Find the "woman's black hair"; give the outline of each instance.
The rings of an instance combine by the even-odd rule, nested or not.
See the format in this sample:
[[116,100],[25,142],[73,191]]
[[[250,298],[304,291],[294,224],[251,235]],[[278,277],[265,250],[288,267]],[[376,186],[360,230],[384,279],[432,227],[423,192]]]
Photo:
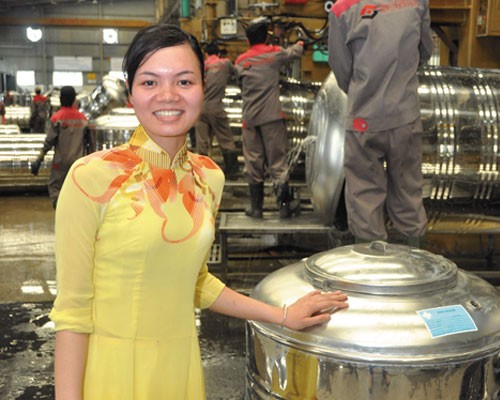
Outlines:
[[202,50],[197,39],[191,34],[174,25],[168,24],[156,24],[141,29],[135,36],[126,52],[123,60],[122,69],[128,82],[129,93],[131,94],[134,78],[137,70],[147,59],[153,53],[161,49],[184,44],[188,44],[191,48],[199,60],[202,79],[204,78],[204,59]]

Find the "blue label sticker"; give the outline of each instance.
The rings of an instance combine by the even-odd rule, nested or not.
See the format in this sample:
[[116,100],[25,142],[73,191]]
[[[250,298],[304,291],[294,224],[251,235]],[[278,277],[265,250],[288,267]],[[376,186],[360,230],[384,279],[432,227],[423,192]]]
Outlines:
[[477,331],[477,326],[472,318],[465,308],[461,305],[450,305],[452,306],[447,306],[421,310],[417,310],[417,314],[421,317],[430,333],[432,338],[434,338],[466,332]]

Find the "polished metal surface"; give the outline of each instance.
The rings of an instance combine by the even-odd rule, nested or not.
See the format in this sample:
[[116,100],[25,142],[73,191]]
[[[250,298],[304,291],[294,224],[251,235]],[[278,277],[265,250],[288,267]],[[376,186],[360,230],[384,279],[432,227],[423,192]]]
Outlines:
[[29,129],[29,121],[31,113],[29,106],[23,106],[15,105],[11,106],[5,107],[5,124],[9,125],[11,124],[19,126],[22,129]]
[[139,122],[132,108],[115,108],[110,111],[110,113],[96,118],[89,123],[90,134],[93,135],[96,145],[96,149],[99,150],[108,149],[127,142],[139,124]]
[[48,177],[53,156],[53,150],[50,150],[46,155],[39,171],[39,175],[35,177],[31,173],[31,164],[36,158],[44,142],[45,134],[0,134],[0,191],[15,191],[28,188],[45,190],[47,186]]
[[[498,150],[500,143],[500,71],[443,67],[426,67],[419,70],[419,92],[422,119],[424,127],[423,150],[424,197],[427,209],[434,212],[433,218],[439,218],[439,213],[458,212],[463,214],[500,216],[500,178],[498,168],[500,164],[500,154]],[[330,73],[318,95],[309,127],[308,137],[311,143],[306,154],[306,175],[316,209],[329,224],[333,222],[339,195],[342,186],[344,122],[347,98],[336,84],[334,76]]]
[[[53,156],[53,148],[47,153],[40,168],[38,176],[33,176],[30,169],[44,143],[45,134],[22,134],[15,132],[14,125],[3,125],[10,128],[4,133],[0,129],[0,190],[11,192],[22,190],[46,190]],[[110,109],[110,115],[105,115],[89,121],[89,129],[96,142],[96,149],[101,150],[110,148],[128,141],[134,130],[139,124],[133,109],[125,108]]]
[[111,108],[124,106],[127,102],[125,82],[121,79],[112,77],[108,75],[103,78],[102,83],[97,86],[89,95],[79,98],[80,106],[80,111],[86,115],[89,120],[96,118],[101,115],[107,113]]
[[444,258],[425,251],[403,247],[397,247],[382,241],[373,241],[370,246],[359,246],[338,248],[335,252],[322,253],[309,257],[305,262],[305,266],[307,278],[315,286],[325,291],[338,290],[346,290],[358,293],[384,295],[415,295],[419,296],[430,292],[441,291],[456,286],[458,277],[456,264]]
[[[354,399],[393,400],[409,399],[472,400],[498,400],[500,396],[500,294],[492,285],[472,274],[459,269],[451,261],[423,250],[380,242],[340,247],[321,253],[271,273],[256,286],[251,296],[277,306],[293,303],[299,297],[313,290],[344,290],[349,296],[349,309],[334,312],[329,323],[299,333],[271,324],[249,322],[247,328],[247,374],[249,398],[256,399],[319,399],[350,400]],[[444,314],[434,324],[445,326],[443,334],[433,335],[432,325],[418,314],[429,315],[435,310]],[[457,309],[463,310],[467,320],[477,328],[459,329],[461,322],[455,313]]]
[[15,124],[11,124],[7,125],[0,125],[0,135],[7,134],[20,134],[21,132],[19,125]]
[[242,111],[242,107],[241,90],[238,86],[232,85],[227,85],[225,92],[225,96],[222,100],[229,122],[231,128],[239,132],[241,131]]
[[302,139],[306,137],[309,123],[314,105],[316,96],[318,91],[322,86],[318,83],[302,82],[295,80],[289,79],[281,82],[281,94],[280,98],[287,128],[288,133],[290,138],[298,138]]
[[335,400],[351,400],[355,399],[376,400],[498,400],[500,396],[498,386],[498,358],[488,357],[456,364],[443,365],[433,364],[418,366],[396,366],[349,362],[339,362],[323,356],[301,351],[277,342],[271,337],[251,329],[249,334],[247,330],[247,348],[266,356],[255,356],[253,370],[247,372],[247,400],[262,400],[266,399],[285,400],[294,399]]
[[[448,68],[424,68],[419,72],[421,112],[424,128],[423,171],[426,183],[423,194],[430,199],[467,208],[476,208],[487,207],[490,201],[500,202],[500,180],[499,176],[500,154],[498,150],[500,142],[500,70],[483,70]],[[490,211],[500,215],[500,209],[495,207]]]
[[312,111],[307,138],[309,142],[305,149],[306,159],[306,180],[311,196],[311,200],[316,211],[323,217],[326,225],[332,225],[341,193],[344,177],[343,169],[344,151],[343,147],[345,132],[344,116],[347,109],[347,101],[346,94],[338,87],[334,75],[330,74],[323,84],[317,95]]
[[[302,82],[289,78],[280,81],[280,100],[285,118],[288,134],[291,139],[298,137],[303,139],[307,134],[307,130],[311,114],[314,104],[316,94],[321,87],[321,83],[311,82]],[[242,120],[242,107],[241,90],[238,86],[232,85],[227,85],[225,95],[223,101],[225,110],[232,128],[241,128]]]

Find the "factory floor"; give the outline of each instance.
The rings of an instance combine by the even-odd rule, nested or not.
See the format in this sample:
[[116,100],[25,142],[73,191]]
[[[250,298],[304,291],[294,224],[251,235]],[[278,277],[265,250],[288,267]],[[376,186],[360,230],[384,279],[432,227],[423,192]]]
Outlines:
[[[0,318],[0,399],[4,400],[53,399],[53,367],[54,331],[48,316],[56,291],[54,249],[54,212],[46,193],[21,193],[0,195]],[[210,265],[211,271],[227,280],[229,286],[244,293],[249,293],[258,281],[271,271],[319,251],[349,243],[352,239],[348,233],[332,230],[326,235],[305,235],[298,240],[299,233],[278,236],[273,234],[242,234],[229,237],[226,244],[230,248],[223,257],[224,252],[216,251]],[[208,400],[241,399],[245,398],[245,324],[241,321],[216,315],[207,310],[198,314],[199,333],[205,373]],[[426,236],[425,245],[429,250],[450,257],[461,267],[477,271],[487,277],[491,277],[494,284],[498,286],[499,257],[498,236],[484,235],[463,236],[461,242],[456,235],[431,235]],[[221,206],[220,214],[241,212],[247,201],[245,185],[228,185]],[[271,202],[265,217],[272,219],[273,212]],[[305,215],[311,210],[310,204],[304,202]]]

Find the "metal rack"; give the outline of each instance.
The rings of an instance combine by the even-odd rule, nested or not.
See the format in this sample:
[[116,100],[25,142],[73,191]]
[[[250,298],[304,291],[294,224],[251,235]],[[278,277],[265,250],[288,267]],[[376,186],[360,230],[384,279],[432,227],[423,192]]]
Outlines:
[[321,220],[318,214],[311,212],[302,212],[299,216],[287,219],[280,219],[276,212],[264,212],[263,219],[253,219],[240,212],[221,212],[218,230],[220,240],[221,260],[221,274],[224,281],[227,281],[229,252],[228,241],[228,236],[247,235],[263,235],[270,234],[274,235],[299,233],[303,235],[309,235],[318,234],[324,237],[329,235],[334,228],[324,225]]

